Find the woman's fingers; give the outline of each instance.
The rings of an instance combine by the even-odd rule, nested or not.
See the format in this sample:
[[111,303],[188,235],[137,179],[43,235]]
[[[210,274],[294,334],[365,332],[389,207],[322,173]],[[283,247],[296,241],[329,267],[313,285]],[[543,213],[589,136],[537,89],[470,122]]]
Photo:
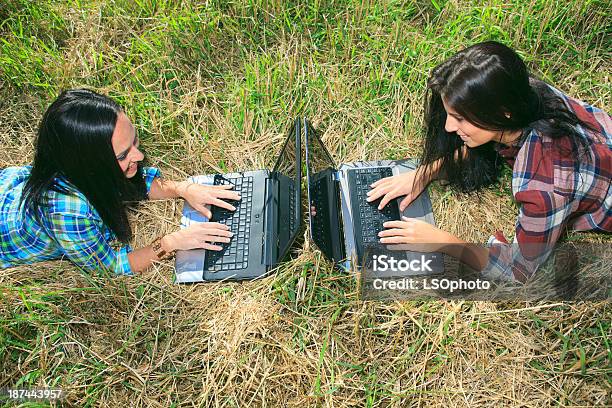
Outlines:
[[365,194],[368,196],[367,201],[369,202],[374,200],[388,192],[393,185],[390,177],[381,179],[370,185],[371,189]]
[[390,192],[386,194],[385,195],[381,200],[378,206],[378,209],[381,210],[393,199],[397,197],[396,196],[394,192]]
[[195,208],[196,210],[209,219],[212,218],[212,212],[206,206],[202,205],[196,205]]
[[196,225],[198,225],[202,228],[213,228],[229,230],[229,228],[227,225],[217,222],[209,222],[205,223],[200,223]]
[[[382,199],[378,206],[379,211],[382,209],[392,200],[403,194],[398,190],[398,186],[395,185],[391,179],[386,183],[382,183],[378,185],[372,190],[367,193],[367,197],[366,201],[371,202],[376,200],[382,196]],[[386,179],[382,179],[378,181],[383,181]],[[373,186],[376,184],[375,182]]]
[[224,190],[218,190],[220,191],[216,191],[212,192],[212,194],[215,198],[228,199],[235,200],[239,200],[242,198],[241,197],[238,193],[234,191]]
[[392,236],[390,237],[381,238],[379,242],[386,244],[398,244],[407,243],[407,237],[405,236]]
[[235,187],[232,185],[214,185],[206,187],[211,189],[207,192],[215,198],[229,199],[234,200],[240,200],[241,196],[235,191],[230,191]]
[[206,223],[198,224],[203,227],[200,228],[201,232],[211,235],[229,237],[233,236],[233,234],[226,225],[214,222]]
[[374,188],[378,186],[386,184],[393,181],[395,176],[390,176],[378,180],[370,185],[370,187]]
[[374,189],[392,185],[394,181],[393,176],[389,177],[388,177],[380,179],[370,185],[371,188]]
[[196,238],[196,241],[201,245],[203,245],[207,243],[227,243],[231,242],[231,238],[220,236],[208,235],[204,235]]
[[413,195],[412,194],[408,194],[400,203],[399,208],[400,211],[404,211],[410,204],[414,199]]
[[381,187],[374,188],[376,189],[371,190],[366,193],[367,197],[366,200],[367,202],[371,202],[386,194],[386,190],[385,189]]
[[211,204],[216,206],[219,207],[227,209],[231,211],[235,211],[237,209],[234,206],[220,199],[214,198],[213,198],[210,203]]
[[414,223],[415,219],[405,218],[407,217],[402,217],[402,221],[398,220],[392,221],[388,221],[383,223],[383,227],[386,228],[398,228],[400,229],[405,228],[410,225],[408,224]]
[[216,235],[205,235],[199,238],[203,242],[218,242],[229,243],[231,240],[231,238],[226,236]]
[[423,189],[420,185],[415,185],[416,178],[416,171],[411,171],[411,172],[389,177],[379,180],[371,185],[373,189],[369,191],[367,201],[369,202],[373,201],[382,196],[384,196],[381,201],[378,208],[381,209],[388,204],[391,200],[404,195],[407,196],[400,202],[400,210],[404,210],[415,198],[414,194],[418,195]]
[[380,237],[402,236],[406,236],[410,233],[409,232],[406,228],[394,228],[392,229],[387,229],[379,232],[378,235]]
[[367,194],[366,202],[371,202],[377,200],[377,199],[387,193],[382,189],[374,189],[376,190],[371,190],[365,194]]
[[205,249],[213,250],[217,251],[223,248],[216,243],[230,243],[233,235],[226,225],[214,222],[208,222],[195,225],[196,231],[190,236],[194,246]]
[[207,239],[207,237],[224,237],[231,238],[233,234],[228,227],[222,224],[214,222],[206,222],[204,223],[200,223],[192,226],[187,229],[183,230],[186,236],[199,239]]
[[223,249],[221,246],[207,243],[203,243],[205,244],[202,244],[202,249],[210,250],[219,251]]
[[230,231],[228,226],[217,222],[205,222],[194,224],[185,229],[176,232],[177,241],[178,245],[177,249],[187,250],[192,249],[201,249],[220,250],[223,248],[218,244],[228,243],[230,242],[234,234]]

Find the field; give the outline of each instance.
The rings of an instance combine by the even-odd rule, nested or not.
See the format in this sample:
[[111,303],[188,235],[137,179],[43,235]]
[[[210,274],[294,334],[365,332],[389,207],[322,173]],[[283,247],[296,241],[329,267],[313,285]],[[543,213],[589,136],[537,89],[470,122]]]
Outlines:
[[[612,108],[610,4],[604,0],[407,1],[391,0],[284,2],[276,0],[218,1],[123,0],[3,0],[0,4],[0,167],[30,164],[38,122],[47,106],[63,88],[88,87],[116,98],[136,126],[150,164],[159,167],[166,178],[183,179],[188,175],[270,167],[293,117],[305,115],[317,125],[337,161],[413,157],[421,153],[425,83],[431,69],[457,51],[480,40],[494,39],[516,48],[535,74],[571,95],[610,112]],[[172,283],[173,262],[162,262],[140,277],[87,276],[66,262],[58,261],[0,270],[0,387],[61,387],[65,393],[64,406],[155,407],[220,406],[511,406],[534,407],[603,406],[611,403],[612,328],[610,302],[512,302],[412,301],[389,303],[360,301],[354,277],[333,270],[309,241],[302,237],[291,259],[270,276],[257,282],[183,286]],[[497,229],[512,237],[516,214],[507,174],[499,185],[478,194],[462,195],[435,183],[430,189],[438,226],[472,242],[483,242]],[[155,236],[178,229],[182,201],[143,202],[131,212],[135,248],[149,243]]]

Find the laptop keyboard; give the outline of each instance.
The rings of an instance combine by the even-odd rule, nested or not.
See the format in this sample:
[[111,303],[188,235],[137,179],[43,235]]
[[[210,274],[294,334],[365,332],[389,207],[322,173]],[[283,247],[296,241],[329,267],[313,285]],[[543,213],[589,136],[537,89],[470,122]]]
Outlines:
[[289,222],[289,230],[292,235],[296,230],[296,220],[294,216],[296,212],[296,193],[295,186],[293,182],[289,183],[289,210],[290,208],[289,215],[290,213]]
[[374,168],[351,169],[348,173],[348,182],[352,214],[353,215],[357,254],[359,261],[364,255],[364,247],[371,245],[375,245],[380,243],[378,233],[384,229],[383,224],[385,221],[400,220],[399,208],[394,199],[381,210],[377,210],[382,197],[373,202],[366,202],[367,192],[371,190],[370,185],[376,181],[382,178],[388,177],[393,175],[390,167],[379,167]]
[[330,214],[328,193],[326,179],[321,177],[310,184],[310,193],[311,205],[316,206],[316,216],[311,217],[312,221],[311,225],[312,231],[312,236],[316,237],[318,246],[324,251],[324,250],[332,247],[329,218]]
[[225,185],[230,184],[234,185],[233,190],[240,194],[241,200],[232,204],[236,207],[236,211],[231,211],[218,207],[214,207],[212,221],[227,225],[234,234],[229,243],[215,243],[223,248],[221,251],[206,251],[205,269],[210,272],[234,270],[244,269],[248,267],[249,244],[250,232],[253,189],[253,177],[233,178],[227,178],[222,176],[216,175],[214,181],[214,185]]

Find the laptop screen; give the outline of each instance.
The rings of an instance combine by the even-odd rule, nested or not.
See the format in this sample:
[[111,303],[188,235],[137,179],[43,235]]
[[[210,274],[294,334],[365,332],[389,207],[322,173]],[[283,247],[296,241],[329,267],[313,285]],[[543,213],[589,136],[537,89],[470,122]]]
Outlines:
[[305,119],[307,151],[307,165],[309,174],[313,175],[322,171],[330,169],[335,170],[335,164],[330,154],[321,139],[319,133],[308,120]]
[[277,248],[278,260],[282,259],[286,254],[289,249],[299,230],[302,216],[301,205],[301,137],[300,124],[299,120],[295,120],[275,165],[271,177],[276,180],[278,188],[276,197],[278,204],[277,230],[278,232]]
[[336,171],[333,160],[321,140],[317,132],[309,122],[305,119],[306,157],[306,169],[308,181],[308,189],[310,232],[312,240],[327,258],[337,263],[343,258],[342,229],[340,222],[339,198],[335,178]]

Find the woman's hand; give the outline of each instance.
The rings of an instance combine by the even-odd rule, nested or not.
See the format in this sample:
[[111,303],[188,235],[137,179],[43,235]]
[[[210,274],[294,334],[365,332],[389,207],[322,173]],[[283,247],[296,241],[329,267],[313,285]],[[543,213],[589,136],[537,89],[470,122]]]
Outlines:
[[451,256],[466,264],[475,270],[479,271],[485,268],[489,259],[489,250],[481,245],[469,243],[426,222],[412,218],[402,217],[402,221],[389,221],[382,224],[386,229],[379,233],[380,243],[393,245],[390,249],[395,250],[405,250],[421,252],[442,252]]
[[164,236],[161,241],[162,248],[169,252],[175,250],[203,249],[210,250],[222,250],[221,246],[214,243],[229,243],[233,234],[226,225],[215,222],[206,222],[194,224],[186,228]]
[[409,172],[381,179],[371,185],[372,189],[367,193],[368,197],[366,201],[371,202],[382,197],[379,206],[379,210],[385,207],[391,200],[403,195],[407,195],[401,202],[399,208],[401,212],[417,197],[421,194],[426,187],[429,181],[425,176],[426,172],[414,170]]
[[402,217],[402,221],[388,221],[383,224],[386,229],[380,232],[377,236],[381,237],[380,242],[384,244],[397,244],[402,246],[396,249],[409,250],[423,252],[435,252],[439,251],[445,246],[451,244],[456,243],[457,238],[450,234],[422,220],[412,218]]
[[209,205],[213,205],[233,211],[235,211],[235,207],[223,200],[240,200],[241,198],[239,194],[233,191],[229,191],[234,187],[231,185],[219,185],[215,186],[207,185],[203,185],[187,182],[182,182],[177,185],[176,190],[179,196],[183,198],[196,210],[205,216],[210,219],[212,215],[211,211],[204,206]]

